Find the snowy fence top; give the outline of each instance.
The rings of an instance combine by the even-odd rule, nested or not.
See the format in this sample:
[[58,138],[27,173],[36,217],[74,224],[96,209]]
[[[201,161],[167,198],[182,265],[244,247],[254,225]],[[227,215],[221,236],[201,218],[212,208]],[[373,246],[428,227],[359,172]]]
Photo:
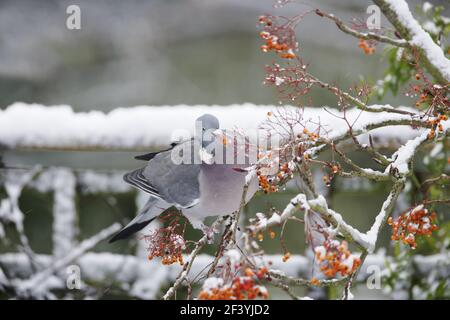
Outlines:
[[[268,111],[273,112],[281,107],[270,105],[256,105],[248,103],[225,106],[188,105],[168,106],[139,106],[124,108],[118,108],[108,113],[99,111],[81,112],[74,112],[72,108],[66,105],[56,106],[45,106],[37,104],[15,103],[0,112],[0,146],[12,149],[107,150],[133,150],[154,148],[167,145],[174,140],[173,133],[177,130],[185,130],[192,133],[194,129],[194,120],[199,116],[205,113],[210,113],[218,117],[221,123],[221,127],[230,129],[237,128],[244,130],[255,130],[266,120]],[[328,136],[337,135],[347,130],[348,126],[345,121],[336,117],[341,112],[331,109],[333,114],[322,108],[303,108],[303,118],[311,121],[311,128],[316,128],[318,121],[328,132]],[[401,143],[418,135],[419,131],[407,126],[393,126],[376,129],[371,131],[372,136],[382,141],[395,140]],[[395,115],[384,112],[370,113],[355,109],[346,111],[347,119],[357,119],[357,125],[361,127],[393,117],[400,119],[408,116],[402,115]],[[290,110],[294,107],[283,107],[283,110]]]

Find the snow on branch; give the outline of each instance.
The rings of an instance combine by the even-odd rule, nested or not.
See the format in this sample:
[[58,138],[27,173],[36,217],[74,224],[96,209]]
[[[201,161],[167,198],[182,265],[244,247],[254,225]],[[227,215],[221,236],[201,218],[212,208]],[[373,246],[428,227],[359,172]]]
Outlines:
[[445,84],[450,81],[450,60],[446,58],[442,49],[433,41],[431,37],[421,26],[412,14],[406,1],[402,0],[374,0],[374,3],[378,5],[390,21],[399,32],[403,36],[408,40],[410,44],[422,50],[428,62],[430,71],[433,75],[437,75],[441,83]]
[[404,187],[405,183],[405,179],[400,179],[395,183],[386,200],[384,201],[381,209],[369,231],[365,235],[365,239],[369,245],[367,248],[369,253],[372,253],[374,251],[378,236],[382,228],[395,207],[396,201]]
[[405,175],[410,172],[408,166],[415,154],[420,145],[424,143],[428,140],[429,132],[425,131],[419,136],[413,139],[408,141],[405,145],[401,146],[391,157],[396,159],[386,168],[386,172],[389,172],[391,170],[397,170],[398,174]]
[[303,210],[309,210],[309,205],[306,196],[303,194],[299,194],[293,198],[282,212],[281,215],[275,212],[268,220],[263,213],[257,213],[258,221],[256,225],[249,227],[251,232],[255,233],[273,226],[279,225],[293,215],[296,211]]

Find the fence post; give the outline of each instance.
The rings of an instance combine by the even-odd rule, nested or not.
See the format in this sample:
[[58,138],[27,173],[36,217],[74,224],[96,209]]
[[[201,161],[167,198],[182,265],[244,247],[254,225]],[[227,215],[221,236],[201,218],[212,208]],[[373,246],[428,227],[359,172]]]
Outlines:
[[54,192],[53,217],[53,255],[56,257],[61,257],[67,255],[67,253],[75,247],[77,243],[78,227],[78,221],[75,203],[76,189],[76,178],[74,173],[70,170],[66,168],[59,168],[54,170],[53,190]]

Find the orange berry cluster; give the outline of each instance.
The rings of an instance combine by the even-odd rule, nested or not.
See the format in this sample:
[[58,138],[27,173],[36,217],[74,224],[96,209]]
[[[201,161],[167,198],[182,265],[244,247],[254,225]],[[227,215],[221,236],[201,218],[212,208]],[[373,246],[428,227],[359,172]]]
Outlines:
[[321,283],[320,282],[316,277],[313,277],[310,282],[311,282],[312,285],[317,286]]
[[257,175],[260,187],[264,193],[278,192],[278,185],[293,177],[293,173],[287,162],[279,166],[279,172],[274,176],[270,176],[262,174],[261,170],[257,170]]
[[257,237],[258,241],[262,242],[264,239],[264,234],[261,232],[260,231],[257,235]]
[[244,271],[244,275],[247,277],[252,277],[257,276],[255,277],[259,280],[262,280],[267,274],[268,273],[268,269],[265,267],[260,267],[256,272],[251,268],[247,267]]
[[277,53],[281,58],[288,59],[294,59],[296,56],[294,52],[294,48],[287,42],[283,41],[284,36],[274,34],[274,32],[282,32],[284,28],[274,26],[274,24],[271,18],[267,16],[259,16],[259,23],[265,26],[264,30],[260,32],[260,37],[265,40],[265,44],[260,47],[263,52],[268,52],[273,51]]
[[405,244],[409,245],[413,249],[417,248],[416,237],[418,236],[425,235],[430,236],[432,232],[438,229],[437,225],[433,224],[436,218],[436,213],[434,212],[428,215],[428,210],[422,205],[420,205],[415,208],[401,215],[394,221],[392,217],[389,217],[388,224],[393,227],[393,232],[391,239],[395,241],[401,240]]
[[[416,107],[420,107],[422,104],[427,102],[428,98],[427,94],[425,93],[421,93],[423,90],[421,86],[417,85],[413,85],[412,88],[412,93],[408,93],[408,96],[415,96],[419,95],[419,99],[416,101],[415,105]],[[419,94],[420,92],[420,96]]]
[[205,289],[200,292],[198,298],[200,300],[252,300],[258,297],[266,299],[268,298],[268,293],[265,287],[263,287],[257,284],[257,280],[260,280],[264,278],[268,272],[267,268],[263,267],[254,272],[251,268],[246,268],[244,272],[244,276],[235,276],[230,285],[219,285],[218,287]]
[[270,239],[274,239],[276,237],[276,233],[272,230],[269,228],[269,235]]
[[375,48],[370,45],[366,40],[362,39],[360,39],[359,42],[358,47],[362,49],[366,55],[370,55],[374,53],[375,52]]
[[331,176],[326,175],[325,174],[322,178],[323,181],[327,187],[330,187],[331,185],[331,180],[333,180],[329,177]]
[[329,187],[331,186],[331,182],[334,178],[334,177],[340,170],[341,169],[339,165],[337,164],[328,164],[328,166],[330,170],[331,171],[329,175],[324,175],[322,178],[323,181],[327,187]]
[[263,192],[267,194],[267,193],[276,192],[278,191],[277,185],[273,183],[273,178],[270,177],[262,174],[261,173],[260,171],[257,171],[257,174],[260,188],[264,191]]
[[[253,233],[252,236],[257,238],[258,241],[261,242],[264,240],[264,234],[262,232],[258,232],[257,234]],[[276,233],[270,228],[268,228],[268,232],[270,239],[274,239],[276,237]]]
[[358,268],[361,263],[360,259],[356,256],[352,255],[348,249],[348,245],[346,241],[340,242],[336,240],[327,239],[323,245],[315,248],[315,257],[320,265],[320,269],[323,274],[328,277],[333,277],[337,274],[340,273],[341,276],[347,276],[351,274]]
[[[319,136],[318,134],[314,132],[311,132],[306,128],[303,129],[303,134],[307,136],[307,140],[312,141],[318,140]],[[302,135],[300,134],[296,136],[299,138],[302,138]]]
[[436,128],[441,134],[444,130],[441,121],[445,121],[448,120],[448,116],[446,115],[439,115],[438,117],[434,119],[428,120],[428,124],[432,127],[429,133],[428,134],[428,139],[431,140],[436,136]]
[[160,257],[163,265],[170,265],[178,262],[181,266],[183,263],[183,257],[182,253],[185,248],[185,241],[183,237],[176,232],[177,227],[174,225],[168,227],[155,230],[149,235],[144,236],[145,241],[149,243],[148,250],[148,259],[151,260],[156,257]]

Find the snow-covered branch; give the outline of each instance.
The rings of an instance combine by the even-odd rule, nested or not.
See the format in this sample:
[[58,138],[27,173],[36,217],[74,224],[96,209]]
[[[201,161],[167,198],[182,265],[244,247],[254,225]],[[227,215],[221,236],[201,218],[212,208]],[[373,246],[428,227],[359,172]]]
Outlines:
[[263,213],[257,213],[258,221],[256,225],[248,227],[252,233],[256,233],[260,231],[265,230],[270,227],[280,225],[298,211],[303,210],[308,210],[309,208],[308,200],[304,194],[299,194],[291,199],[289,203],[281,213],[282,214],[274,213],[268,220]]
[[426,68],[440,83],[446,85],[450,80],[450,60],[446,58],[442,49],[433,41],[431,37],[421,26],[412,14],[406,1],[404,0],[373,0],[373,2],[379,6],[387,18],[403,38],[408,41],[410,45],[418,49],[422,54],[422,59]]
[[414,155],[416,154],[417,150],[423,143],[427,142],[428,138],[429,131],[425,131],[419,136],[409,141],[404,145],[397,150],[391,157],[396,159],[386,168],[386,172],[394,170],[399,174],[403,176],[408,174],[410,170],[409,169],[409,164],[412,160]]

